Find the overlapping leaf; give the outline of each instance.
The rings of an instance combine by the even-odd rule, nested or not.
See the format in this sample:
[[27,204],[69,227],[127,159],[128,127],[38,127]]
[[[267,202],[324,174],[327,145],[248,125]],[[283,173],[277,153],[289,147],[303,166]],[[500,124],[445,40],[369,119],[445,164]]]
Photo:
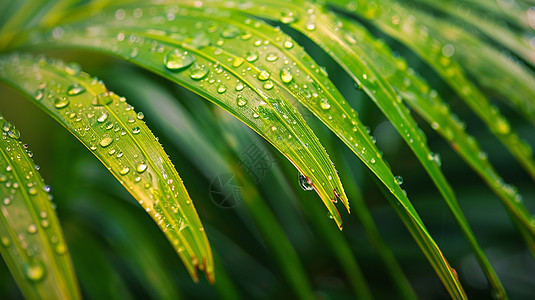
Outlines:
[[213,260],[204,229],[183,184],[174,167],[158,142],[142,120],[143,114],[134,112],[133,107],[127,104],[124,99],[107,90],[103,83],[96,78],[91,78],[88,74],[81,72],[78,65],[69,64],[14,54],[0,58],[0,79],[12,85],[34,99],[35,103],[75,135],[85,146],[89,148],[130,193],[135,197],[146,211],[158,224],[182,259],[193,278],[197,279],[197,268],[204,270],[210,281],[214,279]]
[[75,274],[59,222],[51,202],[52,197],[49,193],[50,187],[46,186],[42,178],[38,172],[38,168],[31,159],[32,154],[20,140],[20,132],[0,114],[1,133],[0,138],[0,197],[2,202],[0,206],[0,252],[25,297],[29,299],[47,298],[80,299],[81,297]]
[[460,65],[443,49],[447,46],[435,39],[425,26],[421,26],[418,20],[422,15],[418,13],[418,17],[414,17],[415,11],[408,11],[399,4],[394,4],[389,1],[383,0],[379,6],[377,2],[368,3],[359,0],[358,5],[350,5],[350,2],[342,0],[331,0],[332,3],[344,4],[347,10],[368,18],[384,32],[401,41],[434,68],[444,81],[448,83],[466,103],[485,123],[492,132],[513,155],[530,175],[535,179],[535,164],[533,160],[531,147],[525,141],[521,140],[511,127],[509,123],[495,107],[491,106],[484,94],[468,79]]
[[[194,8],[187,9],[174,6],[163,6],[122,8],[101,13],[89,22],[55,28],[49,39],[41,40],[37,37],[32,41],[38,43],[50,43],[57,46],[69,46],[85,47],[114,54],[129,60],[171,80],[181,84],[212,101],[230,112],[265,138],[287,157],[312,184],[336,222],[341,227],[341,219],[334,202],[340,199],[349,210],[348,202],[335,169],[320,143],[297,111],[286,99],[287,91],[277,84],[284,80],[291,81],[291,71],[279,69],[271,73],[265,64],[254,63],[256,59],[238,55],[222,46],[247,40],[248,48],[255,47],[257,52],[271,43],[257,37],[253,39],[252,33],[233,24],[224,25],[218,22],[218,18],[230,18],[230,15],[196,16]],[[241,26],[259,29],[270,28],[259,22],[250,20]],[[285,57],[280,57],[280,61],[285,61]],[[285,41],[279,40],[279,45]]]

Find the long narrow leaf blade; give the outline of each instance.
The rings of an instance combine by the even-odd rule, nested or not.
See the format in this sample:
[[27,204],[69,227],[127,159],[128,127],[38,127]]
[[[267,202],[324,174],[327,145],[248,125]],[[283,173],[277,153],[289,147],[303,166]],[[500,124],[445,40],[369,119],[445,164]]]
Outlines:
[[[40,42],[38,37],[32,42],[41,43],[49,43],[56,46],[69,46],[84,47],[116,55],[140,65],[164,77],[181,84],[225,109],[260,134],[289,159],[303,175],[307,177],[340,228],[343,225],[335,203],[339,198],[349,211],[348,201],[335,168],[320,143],[297,110],[286,99],[288,95],[274,83],[280,72],[274,74],[261,65],[224,49],[221,45],[236,43],[240,38],[254,43],[247,31],[232,25],[220,26],[214,21],[191,18],[179,19],[181,10],[176,6],[160,8],[156,7],[144,9],[137,6],[102,12],[89,22],[64,26],[61,37],[50,35],[50,38]],[[217,39],[213,44],[207,34],[217,35]],[[143,17],[143,11],[153,12],[153,16]],[[262,22],[247,25],[253,27],[262,27]],[[261,40],[257,47],[263,46]],[[166,21],[171,23],[162,26]]]
[[31,153],[19,139],[21,133],[0,114],[0,121],[2,128],[0,139],[0,196],[2,200],[0,216],[0,252],[25,297],[29,299],[80,299],[81,295],[62,231],[51,201],[52,197],[49,193],[49,187],[45,185],[31,157]]
[[161,228],[181,258],[193,278],[197,281],[197,268],[204,270],[209,280],[214,281],[213,260],[207,238],[202,225],[185,188],[173,165],[154,136],[142,120],[143,114],[134,112],[133,107],[127,104],[124,99],[107,90],[103,83],[78,70],[80,66],[26,56],[13,55],[0,57],[0,79],[12,85],[34,99],[36,104],[49,114],[78,138],[108,169],[136,199]]
[[[363,1],[359,1],[359,10],[355,6],[347,7],[350,11],[370,19],[381,30],[404,43],[431,66],[457,93],[485,123],[492,132],[513,155],[530,175],[535,180],[535,163],[532,156],[532,149],[525,141],[521,140],[511,127],[509,123],[495,107],[491,106],[484,94],[468,79],[460,65],[446,52],[441,51],[446,45],[433,38],[423,24],[419,23],[418,19],[423,17],[422,14],[418,14],[414,11],[409,11],[399,3],[395,4],[389,1],[383,0],[381,5],[370,5]],[[398,18],[402,15],[406,17],[395,24],[391,20]],[[336,0],[337,3],[349,4],[347,0]]]

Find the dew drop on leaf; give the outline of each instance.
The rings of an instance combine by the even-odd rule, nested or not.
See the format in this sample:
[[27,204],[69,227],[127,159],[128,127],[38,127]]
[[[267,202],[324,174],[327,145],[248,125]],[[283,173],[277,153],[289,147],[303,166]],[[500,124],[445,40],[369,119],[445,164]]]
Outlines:
[[262,81],[265,81],[269,79],[270,77],[270,73],[264,70],[262,71],[258,74],[258,79]]
[[292,41],[290,40],[286,40],[283,44],[283,46],[287,49],[291,49],[294,45]]
[[247,103],[246,99],[245,99],[240,95],[238,95],[237,98],[237,105],[240,107],[242,107],[246,105]]
[[147,165],[143,163],[141,163],[136,167],[136,171],[139,173],[143,173],[147,168]]
[[277,60],[278,58],[277,54],[275,53],[270,53],[266,56],[266,60],[269,62],[273,62]]
[[36,262],[25,262],[23,266],[24,275],[25,275],[27,279],[33,282],[37,282],[41,280],[45,277],[45,269],[44,265],[40,262],[38,261],[34,261]]
[[234,67],[238,67],[242,65],[244,61],[245,60],[241,57],[235,57],[232,64]]
[[68,98],[64,97],[58,97],[60,98],[56,98],[54,102],[54,106],[58,109],[60,109],[64,108],[68,106],[70,102]]
[[282,69],[280,75],[281,79],[284,83],[288,83],[292,81],[293,80],[293,76],[290,71],[291,70],[286,69]]
[[218,89],[217,87],[217,92],[220,94],[222,94],[226,92],[227,88],[223,85],[219,85]]
[[400,176],[395,176],[395,182],[398,186],[399,185],[403,184],[403,178]]
[[108,137],[103,138],[100,142],[100,146],[104,148],[109,146],[113,141],[113,139],[112,138],[108,136]]
[[74,96],[79,95],[85,92],[86,90],[86,89],[78,84],[75,83],[70,86],[69,87],[67,90],[67,94],[71,96]]
[[311,180],[304,175],[300,173],[299,173],[298,177],[300,186],[306,191],[313,190],[314,188],[312,185],[312,184]]
[[180,52],[180,51],[176,49],[166,54],[164,60],[164,64],[166,68],[172,71],[177,71],[185,68],[193,64],[195,60],[195,56],[187,51]]
[[108,117],[108,114],[105,112],[103,112],[97,119],[98,122],[101,123],[105,122]]
[[246,60],[250,62],[253,62],[257,60],[258,59],[258,55],[257,51],[253,50],[248,52],[247,53]]
[[283,9],[281,12],[280,21],[285,24],[289,24],[295,22],[297,19],[295,13],[287,9]]
[[200,80],[206,76],[208,74],[209,70],[208,68],[203,65],[201,65],[195,64],[190,70],[190,77],[195,80]]
[[130,169],[126,166],[124,166],[120,169],[119,173],[122,175],[125,175],[129,173]]
[[263,87],[267,90],[271,90],[274,86],[273,82],[271,81],[266,81],[268,82],[264,83]]

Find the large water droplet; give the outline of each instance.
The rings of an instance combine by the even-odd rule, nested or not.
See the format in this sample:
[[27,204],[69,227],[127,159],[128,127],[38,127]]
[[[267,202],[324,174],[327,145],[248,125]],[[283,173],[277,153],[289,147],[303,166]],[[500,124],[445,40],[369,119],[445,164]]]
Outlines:
[[71,96],[79,95],[85,92],[86,90],[84,87],[79,85],[80,84],[74,83],[67,89],[67,94]]
[[191,65],[195,60],[195,56],[187,51],[180,52],[177,48],[167,54],[164,59],[164,63],[166,68],[172,71],[177,71],[185,68]]
[[97,122],[101,123],[105,122],[108,117],[108,114],[105,112],[104,112],[97,118]]
[[299,178],[298,176],[299,182],[300,184],[303,189],[303,190],[307,191],[309,190],[313,190],[314,188],[312,185],[312,181],[304,175],[300,173],[299,174]]
[[108,136],[108,137],[103,138],[100,142],[100,146],[104,148],[109,146],[113,141],[113,138],[112,138]]
[[190,77],[195,80],[200,80],[203,78],[208,74],[209,70],[208,68],[203,65],[195,64],[190,70]]
[[290,71],[291,70],[286,69],[282,69],[280,73],[281,80],[285,83],[288,83],[292,81],[293,80],[293,76]]
[[268,80],[270,77],[270,73],[264,70],[262,71],[258,74],[258,79],[262,81]]
[[227,88],[223,85],[219,85],[218,89],[217,87],[217,92],[220,94],[222,94],[226,92]]
[[70,102],[68,98],[64,97],[58,97],[60,98],[56,98],[54,102],[54,106],[58,109],[60,109],[64,108],[68,106]]
[[24,274],[28,280],[35,282],[37,282],[41,280],[45,277],[45,273],[46,273],[44,265],[39,261],[36,261],[32,262],[28,262],[24,263],[23,268]]
[[398,186],[399,185],[403,184],[403,178],[400,176],[395,176],[395,182]]
[[136,168],[136,170],[138,173],[142,173],[146,170],[148,166],[144,163],[140,163]]
[[238,67],[242,65],[245,60],[241,57],[235,57],[232,64],[234,68],[235,67]]
[[245,99],[240,95],[238,95],[237,98],[237,105],[240,107],[242,107],[246,105],[247,103],[246,99]]
[[250,62],[253,62],[257,60],[258,58],[258,52],[254,50],[247,52],[246,60]]
[[275,53],[269,53],[268,55],[267,53],[266,60],[269,62],[273,62],[277,60],[278,59],[278,55]]
[[119,172],[121,175],[125,175],[129,173],[130,169],[126,166],[122,166],[122,167]]

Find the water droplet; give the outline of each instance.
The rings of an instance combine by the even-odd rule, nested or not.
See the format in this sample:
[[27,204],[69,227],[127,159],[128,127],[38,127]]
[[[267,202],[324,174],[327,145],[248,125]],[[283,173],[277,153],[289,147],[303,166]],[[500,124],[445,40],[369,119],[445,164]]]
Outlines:
[[64,108],[68,106],[70,102],[68,98],[64,97],[58,97],[60,98],[56,98],[54,102],[54,106],[58,109],[60,109]]
[[245,60],[241,57],[235,57],[232,64],[234,66],[232,67],[237,67],[241,66],[244,62]]
[[238,95],[237,98],[237,105],[240,107],[242,107],[246,105],[247,103],[246,99],[245,99],[240,95]]
[[81,71],[81,67],[79,64],[72,62],[67,64],[66,64],[64,69],[66,73],[72,76],[77,76],[79,75]]
[[235,91],[242,91],[244,88],[245,87],[243,83],[239,82],[238,82],[235,89],[237,90]]
[[281,80],[285,83],[288,83],[292,81],[293,80],[293,76],[290,71],[291,70],[286,69],[282,69],[280,73]]
[[35,282],[37,282],[41,280],[45,277],[45,269],[44,265],[40,262],[39,261],[36,261],[32,262],[25,262],[23,266],[23,270],[25,275],[28,280]]
[[37,231],[37,226],[34,224],[30,224],[27,228],[27,232],[30,234],[35,234]]
[[1,244],[5,247],[9,247],[11,245],[11,241],[8,237],[4,236],[0,239]]
[[126,166],[122,166],[122,167],[119,172],[121,175],[125,175],[129,173],[130,169]]
[[217,92],[220,94],[222,94],[226,92],[227,88],[223,85],[219,85],[218,89],[217,87]]
[[61,255],[65,254],[67,250],[65,245],[64,243],[60,243],[55,246],[55,250],[57,254]]
[[320,106],[322,109],[326,110],[330,108],[332,106],[326,101],[328,100],[323,100],[325,101],[321,101]]
[[37,190],[36,187],[32,187],[34,186],[30,187],[28,190],[28,193],[31,195],[35,195],[37,194]]
[[283,44],[284,47],[288,49],[291,49],[294,45],[292,41],[290,40],[286,40]]
[[311,21],[311,22],[306,23],[305,28],[310,31],[311,31],[315,30],[316,26],[314,22]]
[[80,84],[74,83],[67,89],[67,94],[71,96],[74,96],[79,95],[85,92],[86,90],[84,87],[79,85]]
[[234,38],[240,34],[240,32],[238,28],[234,26],[230,25],[226,25],[228,26],[223,27],[220,33],[221,37],[228,39]]
[[192,65],[195,60],[195,56],[187,51],[180,52],[177,48],[167,54],[164,59],[164,63],[166,68],[172,71],[177,71],[185,68],[191,65]]
[[263,87],[267,90],[271,90],[274,86],[274,83],[270,80],[271,81],[266,81],[268,82],[264,83]]
[[8,136],[14,139],[19,139],[20,137],[20,133],[17,129],[13,128],[11,130],[7,132]]
[[146,170],[148,166],[146,164],[142,163],[141,163],[136,167],[136,171],[139,173],[143,173]]
[[498,118],[496,123],[496,127],[499,133],[504,134],[508,134],[510,131],[510,126],[508,122],[504,119],[500,117],[501,118]]
[[403,184],[403,178],[400,176],[395,176],[395,182],[398,186],[399,185]]
[[307,191],[309,190],[313,190],[314,188],[312,185],[312,181],[304,175],[300,173],[299,173],[298,177],[299,181],[300,184],[303,189],[303,190]]
[[139,134],[141,130],[140,129],[139,127],[136,127],[132,128],[132,133],[135,134]]
[[97,118],[97,122],[101,123],[105,122],[108,117],[108,114],[105,112],[103,112],[102,115]]
[[277,60],[278,58],[277,54],[275,53],[270,53],[266,56],[266,60],[269,62],[273,62]]
[[246,60],[250,62],[253,62],[257,60],[258,59],[258,55],[257,51],[253,50],[248,52],[247,53]]
[[265,81],[269,79],[270,77],[270,73],[264,70],[262,71],[258,74],[258,79],[262,81]]
[[103,138],[100,142],[100,146],[104,148],[109,146],[113,141],[113,138],[112,138],[108,136],[108,137]]
[[296,15],[291,11],[287,9],[283,9],[281,12],[280,21],[285,24],[289,24],[295,22],[297,19]]
[[36,101],[41,101],[44,97],[44,91],[43,89],[39,89],[35,92],[34,97]]
[[140,120],[144,119],[144,113],[142,112],[138,112],[137,114],[137,118]]
[[6,132],[10,131],[11,128],[13,128],[13,124],[10,122],[6,122],[2,125],[2,129]]
[[195,64],[190,70],[190,77],[195,80],[200,80],[206,76],[208,74],[209,70],[208,68],[203,65],[201,65]]

